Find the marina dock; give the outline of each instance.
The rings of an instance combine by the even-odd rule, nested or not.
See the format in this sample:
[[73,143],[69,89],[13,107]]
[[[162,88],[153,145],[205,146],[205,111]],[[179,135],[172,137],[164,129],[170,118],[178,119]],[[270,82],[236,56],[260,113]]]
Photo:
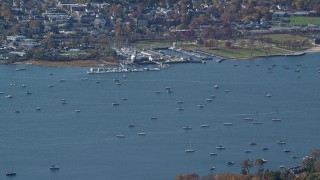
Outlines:
[[[158,71],[164,68],[169,68],[170,64],[187,63],[205,63],[205,60],[213,59],[214,56],[208,53],[199,52],[195,51],[188,51],[186,50],[167,47],[163,47],[159,48],[146,49],[138,50],[134,48],[126,48],[116,49],[116,51],[123,59],[119,67],[114,68],[106,67],[97,67],[91,68],[86,72],[89,74],[114,73],[134,72],[153,71]],[[142,67],[144,66],[153,66],[151,67]]]

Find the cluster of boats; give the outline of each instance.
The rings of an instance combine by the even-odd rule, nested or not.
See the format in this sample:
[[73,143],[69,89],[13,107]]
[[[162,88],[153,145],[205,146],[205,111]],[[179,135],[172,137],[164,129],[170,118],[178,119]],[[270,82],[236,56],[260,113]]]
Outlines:
[[147,67],[143,68],[129,68],[119,67],[115,68],[103,67],[94,67],[96,68],[91,68],[86,72],[89,74],[95,74],[112,73],[118,73],[135,72],[152,71],[158,71],[161,69],[157,67],[151,68]]

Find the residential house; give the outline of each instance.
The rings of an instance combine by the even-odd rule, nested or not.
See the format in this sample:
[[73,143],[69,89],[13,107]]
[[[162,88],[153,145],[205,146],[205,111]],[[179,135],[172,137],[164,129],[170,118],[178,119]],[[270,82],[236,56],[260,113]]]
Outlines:
[[74,0],[59,0],[57,6],[60,7],[61,7],[69,11],[70,11],[73,6],[77,6],[79,4]]
[[102,17],[101,17],[97,14],[95,19],[93,23],[94,23],[94,27],[97,29],[101,29],[105,27],[106,25],[106,19]]
[[19,35],[16,35],[12,36],[7,36],[7,41],[16,41],[21,40],[27,38],[24,36]]

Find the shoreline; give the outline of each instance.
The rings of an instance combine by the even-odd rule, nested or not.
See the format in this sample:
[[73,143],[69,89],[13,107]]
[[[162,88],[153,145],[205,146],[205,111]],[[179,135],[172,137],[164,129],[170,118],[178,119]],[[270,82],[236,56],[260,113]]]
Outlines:
[[116,66],[119,64],[116,62],[111,62],[100,60],[83,60],[65,61],[56,61],[38,60],[28,60],[21,63],[24,63],[37,66],[42,66],[61,67],[84,67],[101,66]]
[[[107,66],[116,66],[120,65],[116,62],[112,62],[100,60],[84,60],[64,61],[55,61],[41,60],[31,59],[33,60],[29,60],[22,62],[18,62],[37,66],[42,66],[61,67],[88,67]],[[236,58],[238,59],[225,57],[225,59],[232,60],[253,60],[257,58],[266,58],[276,56],[294,56],[294,54],[287,54],[289,55],[284,54],[280,54],[278,55],[258,56],[252,57]],[[303,53],[313,53],[320,52],[320,46],[315,46],[311,48],[310,48],[305,51],[301,52],[296,52],[298,56],[299,55]],[[19,64],[17,63],[12,63],[15,64]]]

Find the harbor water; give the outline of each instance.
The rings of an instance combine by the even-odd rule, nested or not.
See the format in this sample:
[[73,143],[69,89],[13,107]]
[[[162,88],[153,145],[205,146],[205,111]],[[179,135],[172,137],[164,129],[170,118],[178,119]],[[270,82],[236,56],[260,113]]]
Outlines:
[[[107,179],[147,179],[154,180],[175,179],[176,175],[195,172],[202,176],[212,173],[241,173],[241,162],[245,159],[255,160],[261,158],[266,159],[265,169],[278,170],[280,165],[291,167],[300,164],[303,157],[310,155],[310,150],[319,148],[320,138],[317,134],[320,126],[320,68],[319,53],[311,53],[303,56],[263,58],[249,61],[226,61],[219,63],[213,60],[203,64],[176,64],[160,71],[152,71],[124,73],[86,74],[88,68],[78,67],[44,67],[21,64],[0,66],[0,111],[1,115],[0,124],[0,177],[5,178],[5,173],[13,169],[18,175],[13,179],[54,180]],[[53,164],[59,165],[60,170],[52,172],[49,168]],[[280,145],[275,142],[282,139],[287,144]],[[226,150],[219,150],[214,147],[223,145]],[[193,149],[194,153],[186,153],[185,149]],[[192,130],[184,130],[184,126],[191,126]],[[27,68],[22,71],[16,71],[17,68]],[[208,169],[213,166],[216,168],[213,172]],[[118,106],[111,105],[117,100]],[[218,153],[211,157],[209,153]],[[135,124],[130,128],[127,124]],[[252,153],[244,153],[248,149]],[[292,151],[285,154],[284,150]],[[248,121],[243,118],[253,118]],[[206,124],[210,127],[200,127]],[[234,165],[228,165],[229,160]],[[280,121],[273,121],[276,117]],[[250,145],[253,141],[256,145]],[[257,170],[253,167],[252,172]]]

